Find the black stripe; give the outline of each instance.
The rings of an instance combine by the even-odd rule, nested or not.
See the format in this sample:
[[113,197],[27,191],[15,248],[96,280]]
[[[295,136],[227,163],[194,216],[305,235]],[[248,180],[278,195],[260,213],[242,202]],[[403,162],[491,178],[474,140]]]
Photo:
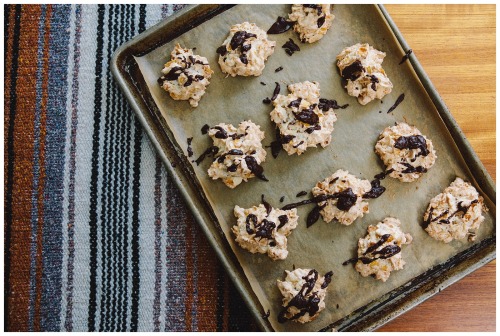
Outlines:
[[216,316],[217,320],[216,331],[220,332],[223,331],[224,308],[224,299],[225,277],[225,272],[222,267],[218,262],[217,273],[217,291],[216,312]]
[[[111,242],[117,234],[110,231],[113,226],[111,222],[110,213],[114,210],[111,208],[112,198],[112,191],[108,191],[112,183],[110,176],[114,169],[109,152],[109,146],[113,141],[109,139],[112,127],[110,119],[114,114],[110,107],[110,103],[113,98],[110,91],[111,83],[109,71],[106,71],[106,80],[105,109],[103,113],[104,120],[103,135],[102,162],[101,212],[100,218],[101,236],[101,263],[102,267],[101,282],[102,286],[100,308],[100,322],[99,331],[113,331],[111,324],[116,315],[111,300],[113,295],[111,284],[115,284],[116,278],[113,266],[113,262],[114,252],[111,247]],[[107,32],[108,38],[108,42],[106,50],[106,57],[107,59],[114,49],[112,41],[114,37],[113,20],[113,14],[116,6],[108,5],[108,12],[107,16],[108,20],[108,28]]]
[[[13,33],[12,62],[12,66],[10,76],[11,80],[10,87],[9,116],[9,121],[7,137],[7,145],[5,151],[8,157],[4,159],[4,166],[7,176],[7,180],[5,188],[4,221],[5,219],[4,238],[4,330],[9,332],[9,323],[8,314],[9,312],[8,299],[10,295],[11,288],[10,284],[11,254],[10,248],[11,244],[12,216],[13,190],[14,160],[15,162],[14,141],[14,136],[16,112],[17,96],[16,91],[19,53],[20,27],[21,15],[21,5],[15,5],[15,17]],[[8,17],[8,13],[6,10],[5,25],[5,32],[8,32]],[[4,48],[7,49],[7,41],[5,39]],[[6,68],[4,68],[4,78],[6,78]],[[7,163],[7,167],[5,168],[5,162]],[[8,7],[10,12],[10,5]]]
[[90,269],[90,292],[89,297],[88,328],[89,331],[95,331],[96,328],[95,323],[97,303],[97,250],[98,246],[97,237],[97,196],[98,192],[97,188],[97,184],[99,176],[99,141],[101,117],[102,111],[101,107],[102,97],[102,92],[101,88],[102,84],[101,75],[102,77],[103,47],[103,30],[102,28],[104,21],[105,8],[103,4],[98,6],[97,39],[95,77],[96,75],[94,98],[94,121],[91,168],[90,201],[89,219],[90,259],[89,267]]
[[[135,131],[134,159],[133,180],[133,208],[132,231],[132,296],[131,319],[131,331],[137,331],[138,319],[139,293],[140,288],[139,265],[139,213],[140,171],[142,129],[137,119],[134,119]],[[145,30],[146,18],[146,5],[140,5],[139,12],[139,33]]]

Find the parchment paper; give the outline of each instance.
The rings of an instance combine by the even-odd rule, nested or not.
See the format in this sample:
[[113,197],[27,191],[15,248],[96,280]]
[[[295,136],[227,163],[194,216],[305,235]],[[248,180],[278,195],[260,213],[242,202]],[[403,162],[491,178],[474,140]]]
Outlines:
[[[441,192],[458,176],[470,181],[472,177],[433,105],[412,71],[408,62],[398,66],[403,53],[375,6],[355,5],[336,5],[333,10],[335,18],[331,29],[322,40],[313,44],[302,44],[293,30],[280,35],[269,35],[269,39],[277,41],[275,52],[268,60],[262,77],[225,78],[217,62],[216,49],[226,37],[231,25],[249,20],[266,31],[278,16],[287,16],[291,5],[238,5],[142,57],[136,59],[157,104],[178,142],[186,150],[188,137],[194,137],[192,145],[196,159],[212,142],[209,137],[200,133],[203,124],[214,125],[221,122],[236,124],[249,119],[261,126],[265,133],[264,146],[274,140],[274,126],[269,117],[272,106],[263,104],[262,98],[271,97],[276,81],[281,83],[281,94],[287,94],[286,84],[308,80],[320,82],[322,98],[335,99],[341,104],[350,103],[347,109],[339,110],[331,144],[326,148],[310,148],[301,156],[288,156],[283,150],[275,160],[269,150],[267,159],[263,164],[265,174],[270,181],[265,182],[255,178],[231,191],[219,180],[213,181],[207,175],[210,159],[197,166],[193,163],[193,167],[231,245],[264,309],[271,309],[270,322],[277,331],[316,331],[330,324],[471,246],[466,240],[445,244],[432,239],[421,227],[422,217],[431,198]],[[294,196],[301,190],[310,191],[313,186],[340,168],[367,180],[385,169],[373,150],[380,131],[398,121],[404,121],[416,126],[433,141],[438,156],[435,166],[415,183],[403,183],[389,177],[381,183],[388,189],[380,198],[369,201],[370,212],[350,226],[343,226],[336,222],[326,223],[321,219],[307,230],[304,220],[314,205],[299,207],[299,226],[288,238],[289,255],[285,261],[273,261],[265,255],[253,255],[236,245],[230,229],[235,222],[233,211],[235,204],[246,208],[259,204],[262,193],[275,208],[299,200]],[[415,238],[411,245],[403,247],[403,257],[407,264],[403,270],[393,272],[386,283],[374,279],[361,277],[352,265],[342,267],[342,262],[356,255],[358,238],[366,236],[367,225],[375,224],[387,216],[394,216],[401,220],[404,233],[408,232]],[[383,66],[394,85],[393,92],[381,101],[376,100],[363,107],[342,88],[340,77],[335,64],[335,57],[343,48],[359,42],[366,42],[387,54]],[[315,268],[322,274],[332,270],[334,274],[326,299],[326,308],[315,321],[304,325],[292,322],[281,324],[277,322],[282,297],[276,285],[276,279],[283,279],[285,269],[292,270],[294,264],[296,268]],[[207,57],[214,72],[211,83],[197,108],[191,108],[187,101],[173,101],[156,81],[176,42],[185,47],[196,48],[195,53]],[[478,232],[476,243],[492,235],[494,223],[491,211]],[[290,58],[281,47],[291,37],[302,49]],[[402,92],[406,98],[392,114],[385,113]],[[284,70],[274,73],[280,65]],[[278,202],[283,195],[286,201]]]

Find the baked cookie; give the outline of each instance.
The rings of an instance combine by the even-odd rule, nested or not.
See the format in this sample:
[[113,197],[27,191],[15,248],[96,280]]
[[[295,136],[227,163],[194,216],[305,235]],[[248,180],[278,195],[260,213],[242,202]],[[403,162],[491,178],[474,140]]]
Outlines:
[[386,54],[375,49],[366,43],[362,44],[358,43],[350,47],[345,48],[337,57],[337,64],[341,75],[347,82],[346,88],[349,95],[358,98],[358,102],[363,106],[375,99],[381,99],[392,91],[393,85],[387,76],[381,65]]
[[237,128],[230,124],[221,123],[209,129],[208,134],[213,140],[213,144],[217,151],[215,155],[215,159],[208,170],[208,175],[213,179],[221,179],[229,188],[236,188],[240,183],[256,176],[261,179],[268,181],[263,174],[263,169],[260,164],[265,161],[266,156],[266,152],[261,143],[265,133],[261,131],[259,126],[250,121],[242,121]]
[[457,177],[444,191],[433,198],[430,203],[424,215],[424,227],[428,234],[435,239],[448,243],[455,239],[462,239],[467,235],[472,242],[475,238],[475,232],[480,226],[484,219],[482,211],[487,209],[483,203],[483,199],[472,185]]
[[399,219],[388,217],[375,226],[371,225],[368,228],[368,235],[364,238],[360,238],[358,242],[358,257],[344,262],[344,266],[350,263],[355,263],[355,269],[364,277],[372,275],[377,279],[385,282],[389,277],[392,271],[403,269],[405,262],[402,258],[401,249],[402,245],[412,243],[412,235],[403,233]]
[[335,16],[330,12],[331,4],[294,4],[292,7],[292,12],[289,16],[289,20],[295,22],[294,29],[299,35],[302,42],[312,43],[321,39],[327,32],[330,27]]
[[157,81],[163,89],[168,92],[174,100],[189,100],[191,107],[197,107],[200,100],[206,91],[206,87],[210,84],[209,80],[213,72],[210,67],[206,58],[198,55],[193,54],[192,49],[184,49],[178,43],[171,54],[171,60],[165,64],[162,70],[163,75]]
[[236,205],[233,212],[237,219],[237,224],[231,228],[236,237],[236,242],[244,249],[254,253],[258,253],[267,254],[272,260],[282,260],[286,258],[288,254],[287,245],[287,237],[298,224],[298,217],[296,208],[288,211],[273,208],[267,203],[247,209],[244,209]]
[[277,280],[278,287],[283,296],[283,308],[278,317],[278,321],[281,323],[291,320],[301,323],[310,322],[317,318],[319,314],[325,307],[324,299],[325,299],[327,287],[331,281],[333,272],[326,273],[322,278],[315,269],[304,269],[298,268],[292,271],[285,270],[286,276],[285,281]]
[[245,23],[235,25],[231,27],[229,35],[223,43],[217,50],[219,57],[218,62],[223,72],[233,77],[238,76],[260,76],[265,66],[265,62],[269,56],[273,54],[276,43],[267,39],[267,33],[258,27],[253,23],[243,22]]
[[368,202],[363,200],[363,195],[371,190],[371,181],[359,179],[346,171],[339,169],[334,174],[322,181],[317,183],[315,187],[312,189],[312,193],[315,198],[319,196],[325,196],[326,200],[317,203],[321,209],[320,212],[325,222],[329,222],[334,219],[344,225],[350,225],[358,218],[369,212]]
[[279,141],[284,149],[289,155],[296,154],[300,155],[309,147],[316,147],[319,143],[322,147],[326,147],[331,141],[331,134],[334,129],[334,122],[338,119],[332,108],[339,108],[326,99],[320,99],[320,92],[319,83],[306,81],[305,82],[292,84],[288,85],[289,95],[278,95],[273,101],[274,109],[270,112],[271,119],[277,126],[280,134]]
[[402,122],[394,126],[388,127],[380,134],[379,139],[375,146],[375,151],[384,163],[386,167],[386,174],[403,182],[413,182],[425,173],[433,166],[437,157],[431,140],[426,137],[415,127]]

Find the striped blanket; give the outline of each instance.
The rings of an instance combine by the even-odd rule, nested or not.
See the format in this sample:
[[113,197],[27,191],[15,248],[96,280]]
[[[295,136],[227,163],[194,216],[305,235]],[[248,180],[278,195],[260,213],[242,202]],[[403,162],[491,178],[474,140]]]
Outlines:
[[4,111],[4,299],[5,331],[179,331],[256,330],[255,325],[242,301],[186,207],[113,79],[109,69],[109,59],[118,46],[182,7],[178,5],[5,5],[4,10]]

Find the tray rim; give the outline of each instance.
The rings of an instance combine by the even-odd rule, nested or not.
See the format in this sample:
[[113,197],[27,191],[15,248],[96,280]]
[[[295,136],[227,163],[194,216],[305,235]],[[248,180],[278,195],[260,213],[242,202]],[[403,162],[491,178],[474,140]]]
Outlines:
[[[206,223],[200,210],[188,189],[189,185],[175,168],[175,162],[166,155],[157,136],[151,128],[140,104],[148,104],[134,95],[133,89],[128,82],[120,67],[120,57],[153,34],[163,30],[180,17],[191,15],[201,8],[208,10],[212,9],[210,13],[228,9],[233,6],[221,5],[190,5],[177,12],[120,46],[113,54],[110,65],[113,76],[129,102],[134,112],[168,172],[180,190],[181,194],[223,266],[247,305],[257,325],[264,331],[274,331],[269,322],[261,317],[262,307],[249,285],[245,275],[231,257],[225,254],[220,241],[213,233],[218,228],[209,228],[215,223]],[[473,257],[447,267],[441,267],[461,254],[455,255],[442,264],[436,266],[421,275],[436,272],[437,276],[424,279],[413,289],[406,293],[404,292],[391,297],[391,293],[396,292],[397,288],[381,297],[382,302],[374,301],[360,308],[352,313],[322,329],[327,330],[333,326],[340,331],[371,331],[376,329],[431,297],[445,288],[496,258],[496,233],[491,237],[463,251],[473,253]],[[427,75],[423,69],[414,53],[410,53],[409,60],[416,75],[432,101],[467,165],[472,175],[482,190],[496,206],[496,193],[495,184]],[[387,11],[382,4],[374,4],[375,7],[386,22],[404,52],[410,49],[404,38]],[[396,306],[394,312],[387,312],[383,309],[391,302],[396,302],[389,306]],[[149,49],[142,50],[142,54],[153,49],[160,45],[149,45]],[[410,299],[404,299],[407,293]],[[135,55],[141,54],[135,50]],[[408,283],[400,287],[406,287]],[[401,302],[395,300],[399,298]]]

